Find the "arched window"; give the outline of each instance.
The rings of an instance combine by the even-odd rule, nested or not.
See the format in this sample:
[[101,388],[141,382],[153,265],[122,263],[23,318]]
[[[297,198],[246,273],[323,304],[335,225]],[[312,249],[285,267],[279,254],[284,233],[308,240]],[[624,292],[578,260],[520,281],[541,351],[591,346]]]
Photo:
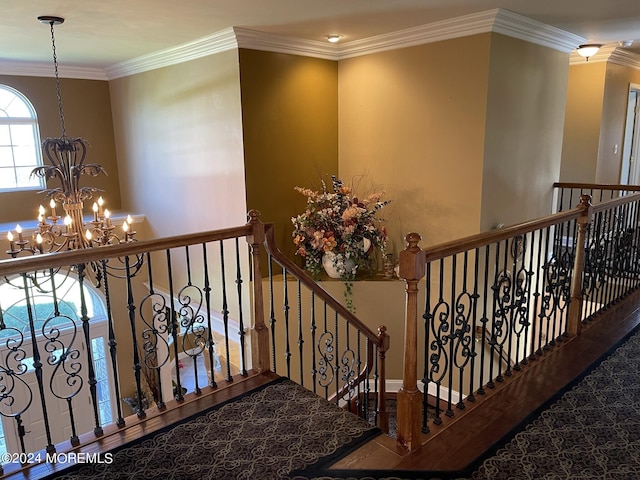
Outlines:
[[31,171],[36,167],[42,165],[42,159],[37,118],[35,110],[27,98],[15,89],[5,85],[0,85],[0,192],[24,189],[39,189],[44,188],[44,181],[39,177],[31,177]]

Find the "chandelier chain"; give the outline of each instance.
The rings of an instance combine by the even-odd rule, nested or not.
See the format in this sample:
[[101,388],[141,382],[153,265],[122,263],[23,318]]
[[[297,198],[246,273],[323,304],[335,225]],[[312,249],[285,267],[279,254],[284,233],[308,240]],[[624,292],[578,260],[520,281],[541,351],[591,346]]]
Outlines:
[[50,21],[50,26],[52,46],[54,68],[56,87],[59,115],[61,126],[62,134],[62,138],[66,138],[66,133],[64,115],[62,102],[59,76],[58,65],[56,50],[54,30],[54,21]]

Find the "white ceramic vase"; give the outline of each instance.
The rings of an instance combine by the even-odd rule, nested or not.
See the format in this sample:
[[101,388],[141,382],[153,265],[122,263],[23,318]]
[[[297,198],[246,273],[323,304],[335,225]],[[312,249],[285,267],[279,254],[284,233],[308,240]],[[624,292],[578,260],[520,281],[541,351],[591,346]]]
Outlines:
[[[322,259],[322,265],[325,271],[330,278],[337,279],[341,278],[340,274],[336,266],[336,254],[333,252],[324,252]],[[345,261],[345,270],[350,271],[354,268],[355,264],[354,260],[348,257]]]

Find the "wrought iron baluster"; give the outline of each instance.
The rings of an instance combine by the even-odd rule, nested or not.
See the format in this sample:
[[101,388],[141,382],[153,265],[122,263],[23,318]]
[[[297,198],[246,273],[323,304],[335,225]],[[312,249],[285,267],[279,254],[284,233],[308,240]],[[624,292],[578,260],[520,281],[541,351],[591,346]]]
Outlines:
[[228,383],[233,381],[230,368],[230,350],[229,327],[229,314],[227,298],[225,263],[224,248],[223,241],[219,241],[219,249],[221,269],[222,306],[223,325],[224,329],[225,353],[227,360],[226,377],[225,379]]
[[268,257],[269,285],[269,300],[270,310],[269,321],[271,333],[271,345],[272,367],[273,372],[277,374],[276,339],[276,328],[275,305],[274,297],[273,274],[273,260],[271,254]]
[[335,385],[335,402],[337,406],[339,403],[339,373],[338,375],[339,368],[339,364],[338,355],[340,351],[339,346],[338,313],[334,311],[334,323],[335,347],[336,355],[335,362],[333,365]]
[[[155,292],[153,271],[149,253],[147,255],[147,266],[149,286],[149,293],[140,301],[140,316],[145,326],[141,335],[143,342],[145,376],[147,380],[147,384],[159,410],[164,410],[166,406],[164,400],[161,369],[170,362],[170,349],[168,338],[172,333],[175,326],[170,307],[166,303],[165,297]],[[165,354],[160,355],[160,344]],[[152,314],[150,319],[147,314],[148,310]],[[145,308],[148,303],[151,307]]]
[[472,296],[475,300],[472,306],[471,316],[472,320],[471,331],[471,341],[470,346],[471,350],[469,383],[468,388],[469,393],[467,399],[471,402],[476,402],[474,385],[475,379],[475,374],[476,358],[478,354],[476,346],[477,342],[477,331],[478,300],[480,297],[478,290],[479,274],[479,260],[480,252],[479,248],[474,249],[473,274],[473,291]]
[[239,246],[239,240],[237,236],[235,239],[236,255],[236,282],[238,301],[239,327],[238,336],[239,334],[240,354],[240,360],[241,376],[247,376],[245,346],[245,332],[243,316],[242,293],[242,289],[243,281],[241,273]]
[[283,309],[284,315],[285,333],[284,331],[285,339],[285,351],[284,353],[286,365],[287,377],[291,378],[291,367],[290,363],[291,357],[291,352],[289,334],[290,336],[289,327],[289,313],[290,309],[288,297],[288,274],[286,269],[283,269]]
[[[489,285],[490,245],[486,245],[484,250],[483,283],[483,292],[482,296],[483,300],[482,305],[482,316],[480,320],[481,325],[480,330],[480,353],[481,351],[480,363],[479,386],[477,392],[480,395],[485,395],[484,370],[485,370],[487,343],[486,339],[487,339],[488,308],[489,296]],[[478,333],[476,329],[476,335]]]
[[145,418],[146,414],[143,402],[143,396],[141,380],[141,366],[139,354],[139,350],[136,325],[135,305],[133,292],[133,288],[130,273],[129,257],[125,256],[125,262],[127,297],[127,306],[129,318],[132,337],[133,365],[136,388],[135,394],[137,402],[136,413],[139,418]]
[[424,434],[429,433],[428,419],[427,415],[428,397],[428,393],[430,378],[429,371],[430,364],[428,352],[429,351],[431,327],[430,325],[431,313],[431,262],[426,263],[425,274],[425,305],[424,312],[422,316],[424,328],[424,342],[423,349],[424,353],[423,368],[423,373],[421,381],[423,385],[423,398],[422,421],[422,425],[421,429]]
[[194,378],[194,393],[199,396],[201,393],[198,376],[198,358],[202,357],[206,347],[206,341],[207,333],[204,324],[204,316],[202,313],[202,308],[204,300],[204,295],[201,289],[197,286],[193,284],[191,267],[189,246],[185,246],[185,253],[187,281],[186,285],[179,290],[177,297],[179,305],[179,322],[182,328],[182,350],[185,355],[191,358],[191,364],[193,368]]
[[324,398],[328,399],[328,390],[333,381],[334,373],[332,368],[332,364],[334,357],[334,337],[328,330],[328,307],[325,301],[324,303],[323,320],[323,330],[318,339],[317,347],[319,352],[320,359],[318,361],[318,384],[324,388]]
[[[125,426],[125,422],[122,410],[122,405],[119,399],[121,398],[119,376],[117,362],[117,344],[115,336],[114,322],[111,304],[111,295],[109,287],[109,282],[107,276],[107,268],[106,264],[107,260],[104,259],[100,262],[103,274],[103,286],[106,303],[106,308],[108,328],[108,340],[109,352],[114,379],[113,386],[115,391],[116,405],[117,414],[116,425],[121,428]],[[147,257],[148,263],[150,265],[149,257]]]
[[[78,277],[78,283],[80,290],[81,316],[82,325],[87,353],[88,378],[88,382],[91,398],[95,423],[94,432],[95,436],[101,436],[103,432],[99,416],[99,406],[97,396],[97,382],[93,360],[92,345],[90,331],[90,319],[87,314],[87,308],[84,290],[85,268],[84,264],[77,265]],[[70,410],[71,412],[71,405],[69,405]]]
[[454,413],[452,407],[453,402],[452,398],[453,392],[453,371],[456,364],[454,351],[456,336],[456,320],[455,316],[456,302],[455,298],[457,285],[456,286],[457,274],[457,254],[451,255],[451,279],[450,283],[451,293],[450,304],[451,312],[450,321],[451,325],[448,329],[448,333],[446,336],[449,349],[449,355],[450,363],[448,366],[448,379],[447,408],[445,414],[448,417],[453,417]]
[[310,313],[311,319],[310,329],[311,333],[311,346],[312,344],[311,353],[312,357],[311,359],[312,367],[311,371],[312,381],[312,388],[314,393],[317,393],[317,373],[318,373],[316,361],[316,350],[314,347],[316,344],[316,332],[317,328],[316,324],[315,301],[315,293],[311,290],[311,297],[310,301],[311,309]]
[[[29,322],[29,329],[31,337],[33,365],[37,383],[44,423],[45,432],[47,444],[45,448],[48,453],[52,453],[56,451],[55,446],[52,441],[50,425],[44,388],[43,372],[40,354],[38,348],[35,327],[35,320],[29,293],[30,286],[27,274],[21,274],[23,281],[23,286],[25,294],[26,309]],[[21,446],[24,448],[24,444]]]
[[[212,388],[217,388],[217,384],[215,378],[215,360],[214,356],[215,352],[215,341],[213,335],[211,312],[212,305],[211,302],[211,288],[209,274],[207,247],[206,241],[202,243],[202,258],[204,269],[203,273],[204,281],[205,304],[207,319],[207,330],[208,334],[207,339],[207,349],[210,369],[209,378],[209,386]],[[226,362],[230,362],[229,358]]]
[[299,279],[297,282],[297,316],[298,336],[297,343],[298,347],[299,363],[300,385],[304,387],[304,376],[303,353],[303,347],[304,341],[302,331],[303,328],[302,323],[302,306],[301,283]]
[[[356,354],[351,347],[350,338],[350,325],[348,321],[345,321],[345,347],[342,353],[340,364],[341,380],[343,383],[343,387],[346,388],[349,400],[353,399],[355,394],[354,383],[356,376],[355,366],[356,358]],[[336,321],[337,323],[338,316],[336,312]]]

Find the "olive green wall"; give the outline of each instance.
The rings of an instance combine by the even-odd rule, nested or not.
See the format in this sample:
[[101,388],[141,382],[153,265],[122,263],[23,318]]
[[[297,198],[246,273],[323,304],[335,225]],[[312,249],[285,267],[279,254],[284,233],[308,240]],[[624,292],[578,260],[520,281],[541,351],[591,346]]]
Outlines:
[[319,187],[320,179],[338,173],[338,114],[337,107],[338,71],[337,62],[286,54],[240,49],[240,80],[242,100],[242,126],[243,130],[247,204],[248,208],[260,210],[263,221],[275,224],[276,241],[280,249],[292,257],[295,251],[291,237],[292,229],[291,218],[305,210],[306,198],[294,190],[294,186]]
[[552,184],[559,179],[562,147],[562,135],[565,112],[569,55],[556,50],[498,34],[493,34],[491,40],[482,182],[482,196],[480,230],[486,231],[501,223],[509,225],[545,216],[551,213],[553,188]]
[[606,70],[606,62],[586,62],[569,67],[569,72],[565,119],[563,134],[562,159],[560,180],[567,182],[585,182],[594,183],[596,179],[596,174],[600,132],[602,118],[603,100]]
[[[101,164],[107,172],[107,176],[101,175],[96,177],[86,176],[82,178],[81,186],[93,186],[104,190],[104,197],[110,210],[115,211],[121,208],[118,167],[116,157],[109,89],[109,82],[103,81],[68,79],[62,78],[60,83],[67,137],[84,137],[89,143],[86,162]],[[9,86],[19,91],[29,99],[35,108],[38,119],[41,139],[61,136],[61,131],[55,83],[54,78],[0,75],[0,84]],[[28,191],[0,193],[0,224],[31,219],[36,222],[38,205],[47,203],[44,195],[39,195],[35,191]],[[90,215],[92,202],[85,202],[85,212]],[[60,186],[56,180],[50,180],[48,187],[53,188]]]
[[396,253],[404,247],[404,236],[413,230],[423,236],[422,247],[475,233],[479,229],[482,170],[491,34],[482,34],[347,59],[339,61],[339,102],[340,176],[347,182],[363,179],[386,191],[386,197],[394,202],[385,211],[390,239],[389,250]]

